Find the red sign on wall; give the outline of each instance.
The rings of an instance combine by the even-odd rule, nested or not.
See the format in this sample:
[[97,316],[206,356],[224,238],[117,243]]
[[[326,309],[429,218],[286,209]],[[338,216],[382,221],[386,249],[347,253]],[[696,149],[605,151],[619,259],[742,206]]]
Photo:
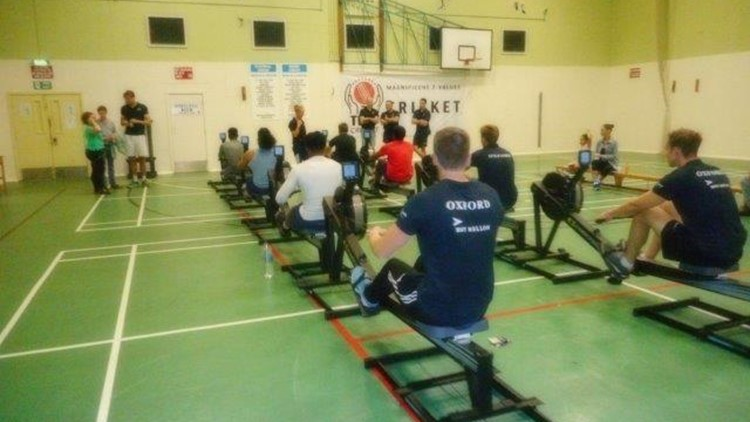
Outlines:
[[192,80],[193,78],[193,68],[191,67],[175,67],[174,70],[174,78],[177,80]]
[[31,65],[31,74],[33,79],[53,79],[54,74],[52,66],[37,66]]

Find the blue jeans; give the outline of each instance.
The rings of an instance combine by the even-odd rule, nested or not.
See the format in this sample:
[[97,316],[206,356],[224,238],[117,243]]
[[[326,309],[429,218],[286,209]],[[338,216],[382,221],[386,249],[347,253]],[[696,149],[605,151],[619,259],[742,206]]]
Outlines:
[[116,185],[115,170],[114,165],[116,153],[115,148],[113,144],[105,144],[104,154],[104,158],[106,162],[107,177],[109,186],[111,187]]
[[363,142],[363,146],[371,147],[375,145],[374,144],[375,129],[368,129],[362,128],[361,132],[362,134]]

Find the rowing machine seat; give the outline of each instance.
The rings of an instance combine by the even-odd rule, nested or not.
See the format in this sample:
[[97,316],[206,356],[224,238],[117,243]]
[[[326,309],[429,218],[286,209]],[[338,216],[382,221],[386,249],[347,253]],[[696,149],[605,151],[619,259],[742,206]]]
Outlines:
[[489,325],[487,320],[483,318],[480,320],[461,327],[452,327],[431,325],[415,320],[413,325],[430,337],[441,340],[447,339],[451,339],[460,344],[469,344],[472,333],[489,330]]

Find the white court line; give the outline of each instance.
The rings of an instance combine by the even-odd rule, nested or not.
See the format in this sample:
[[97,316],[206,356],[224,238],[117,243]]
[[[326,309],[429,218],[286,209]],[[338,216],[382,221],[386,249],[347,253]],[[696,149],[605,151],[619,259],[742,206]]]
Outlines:
[[[230,212],[210,213],[179,216],[173,216],[157,217],[149,218],[145,220],[146,222],[164,220],[170,220],[186,218],[195,218],[215,216],[230,216],[228,215],[237,216],[238,212],[233,211]],[[150,198],[154,198],[151,195]]]
[[136,227],[140,227],[142,223],[145,210],[146,198],[148,187],[144,187],[143,190],[139,212],[138,218],[137,220]]
[[[167,253],[208,249],[226,247],[256,244],[260,242],[256,240],[250,240],[248,241],[227,243],[223,244],[207,245],[167,249],[151,251],[146,251],[138,252],[137,255],[145,255]],[[95,256],[63,259],[59,262],[74,262],[92,260],[116,258],[128,256],[131,254],[129,253],[122,253],[120,254],[114,254]]]
[[[148,197],[151,198],[176,197],[193,196],[205,196],[213,194],[213,190],[207,192],[191,193],[167,194],[152,194]],[[103,200],[108,201],[112,201],[129,200],[133,198],[129,196],[121,196],[111,197],[111,196]]]
[[540,276],[532,276],[534,277],[529,277],[517,279],[502,281],[496,281],[494,284],[495,286],[511,284],[522,282],[544,279],[546,277]]
[[90,227],[93,226],[106,226],[119,225],[129,223],[135,223],[138,221],[136,220],[117,220],[115,221],[111,221],[95,223],[89,223],[86,225]]
[[203,191],[212,192],[214,191],[214,189],[206,187],[207,188],[202,188],[178,185],[171,184],[159,182],[152,182],[153,184],[161,186],[174,187],[174,188],[190,190],[199,190]]
[[110,411],[111,403],[122,340],[126,315],[132,282],[138,245],[132,245],[131,252],[121,298],[111,351],[108,364],[97,417],[97,422],[106,422]]
[[[139,228],[158,227],[162,226],[195,224],[222,221],[237,221],[242,219],[242,217],[235,217],[219,218],[199,220],[189,220],[169,222],[159,223],[128,226],[114,227],[94,228],[81,230],[85,232],[108,231],[119,230],[135,229]],[[261,214],[257,215],[261,217]]]
[[113,340],[102,340],[93,342],[81,343],[72,345],[55,347],[19,352],[17,352],[0,355],[0,360],[42,354],[65,351],[79,349],[111,344]]
[[82,228],[93,214],[99,205],[102,201],[104,197],[104,195],[100,195],[99,198],[86,215],[77,228],[75,232],[80,232]]
[[61,259],[64,253],[61,250],[57,255],[40,278],[37,281],[25,298],[19,307],[13,315],[0,334],[0,347],[2,345],[37,293],[48,278]]
[[[173,240],[155,241],[151,242],[135,243],[139,247],[165,244],[193,242],[211,240],[218,240],[242,237],[252,237],[251,232],[246,234],[238,234],[193,238]],[[70,253],[94,251],[122,248],[130,248],[135,244],[123,244],[119,245],[86,248],[72,249],[63,251],[63,253]]]

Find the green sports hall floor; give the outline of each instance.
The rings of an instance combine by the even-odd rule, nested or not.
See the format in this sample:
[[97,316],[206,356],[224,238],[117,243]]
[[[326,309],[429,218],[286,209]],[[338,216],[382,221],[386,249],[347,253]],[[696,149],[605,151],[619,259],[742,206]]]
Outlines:
[[[278,271],[270,281],[263,278],[261,246],[239,221],[240,212],[231,210],[205,182],[216,174],[196,173],[157,177],[148,189],[122,189],[105,198],[92,195],[88,180],[12,183],[0,201],[0,421],[391,421],[412,419],[378,374],[363,369],[362,357],[426,345],[424,341],[387,312],[366,320],[358,316],[326,322],[320,309],[294,286],[288,274]],[[493,349],[495,366],[506,381],[523,394],[543,400],[540,410],[555,421],[747,421],[750,416],[750,361],[672,329],[631,315],[633,307],[696,295],[747,314],[750,304],[651,277],[630,278],[621,286],[608,285],[603,279],[556,285],[529,272],[496,261],[496,292],[488,314],[491,328],[474,339],[489,348],[488,336],[505,336],[511,344]],[[517,183],[522,194],[513,217],[531,220],[530,182],[570,159],[570,155],[517,156]],[[632,197],[635,192],[610,188],[595,193],[586,185],[584,217],[589,218]],[[561,229],[555,243],[587,262],[600,263],[595,252],[566,227]],[[439,411],[448,411],[467,403],[460,387],[445,387],[426,396]],[[448,359],[438,358],[398,368],[406,378],[456,370]],[[624,154],[632,172],[663,174],[667,169],[658,156]],[[308,244],[278,244],[278,259],[295,262],[316,256]],[[355,301],[345,285],[325,295],[333,304],[350,305]],[[747,170],[744,162],[718,161],[736,183]],[[601,228],[614,241],[625,236],[627,224],[618,221]],[[417,255],[414,242],[397,255],[411,262]],[[392,218],[370,211],[370,224],[387,224]],[[688,319],[714,321],[710,317],[686,310]],[[523,416],[507,415],[500,420],[524,420]],[[733,333],[738,339],[749,334],[743,329]],[[750,254],[746,254],[743,267],[748,268]]]

